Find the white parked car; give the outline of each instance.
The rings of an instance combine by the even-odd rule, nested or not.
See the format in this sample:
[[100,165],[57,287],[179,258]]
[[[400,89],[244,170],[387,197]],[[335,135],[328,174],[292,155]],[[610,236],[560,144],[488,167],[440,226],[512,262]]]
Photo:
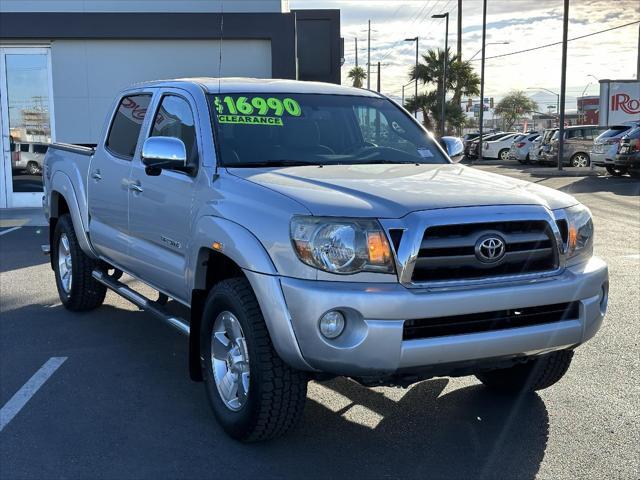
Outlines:
[[483,142],[483,158],[498,158],[505,161],[508,160],[509,151],[512,143],[523,135],[516,132],[511,132],[511,133],[497,140]]
[[605,167],[609,164],[613,165],[614,161],[621,139],[635,127],[640,126],[640,122],[626,122],[621,124],[610,126],[608,130],[599,135],[595,140],[590,154],[592,166]]

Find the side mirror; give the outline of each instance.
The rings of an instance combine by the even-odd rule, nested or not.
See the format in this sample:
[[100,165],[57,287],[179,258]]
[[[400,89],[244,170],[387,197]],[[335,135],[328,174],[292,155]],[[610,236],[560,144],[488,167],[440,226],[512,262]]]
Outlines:
[[156,136],[148,138],[143,144],[142,153],[142,162],[147,168],[147,173],[151,175],[158,175],[162,169],[184,169],[187,165],[186,149],[183,141],[177,138],[171,137]]
[[463,159],[464,155],[464,146],[462,140],[457,137],[445,136],[441,138],[441,142],[451,160],[455,163],[459,162]]

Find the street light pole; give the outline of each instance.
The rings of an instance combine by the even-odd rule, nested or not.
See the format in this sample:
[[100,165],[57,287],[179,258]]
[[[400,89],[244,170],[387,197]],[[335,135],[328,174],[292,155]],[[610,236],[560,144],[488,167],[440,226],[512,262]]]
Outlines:
[[539,87],[526,88],[529,90],[542,90],[550,93],[556,96],[557,101],[556,104],[556,116],[560,115],[559,114],[560,102],[560,94],[557,93],[545,88]]
[[356,36],[355,38],[355,66],[357,69],[358,65],[358,40]]
[[568,36],[568,26],[569,4],[569,0],[564,0],[563,31],[562,54],[561,82],[560,101],[559,135],[558,152],[558,170],[563,170],[562,162],[564,150],[564,134],[566,87],[567,50]]
[[369,19],[368,24],[368,36],[367,43],[368,41],[367,52],[367,89],[370,89],[370,78],[371,68],[370,61],[371,39],[371,22]]
[[445,135],[446,125],[446,99],[447,87],[448,41],[449,12],[447,12],[443,14],[432,15],[432,18],[445,18],[445,45],[443,59],[443,81],[442,88],[441,111],[440,129],[441,137]]
[[[487,47],[489,45],[505,45],[511,43],[507,41],[503,41],[501,42],[490,42],[486,43]],[[481,48],[470,58],[466,61],[470,61],[474,59],[482,50],[482,48]]]
[[482,45],[481,50],[482,54],[481,61],[481,77],[480,90],[481,102],[479,116],[479,128],[478,159],[482,161],[483,151],[483,133],[484,91],[485,69],[486,29],[487,4],[487,0],[483,0],[483,10],[482,33]]
[[417,102],[418,90],[418,78],[419,52],[419,37],[417,36],[413,38],[407,38],[403,41],[409,41],[413,42],[414,41],[416,42],[415,65],[414,76],[415,74],[415,87],[414,100],[415,106],[414,117],[417,118],[418,112]]

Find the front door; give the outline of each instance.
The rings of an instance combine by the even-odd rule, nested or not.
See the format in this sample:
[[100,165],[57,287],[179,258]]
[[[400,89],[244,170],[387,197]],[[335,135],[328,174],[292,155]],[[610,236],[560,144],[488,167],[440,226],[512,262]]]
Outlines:
[[156,286],[160,286],[164,292],[180,300],[189,301],[189,295],[186,289],[187,264],[192,230],[193,200],[198,179],[199,153],[197,116],[195,103],[191,97],[179,90],[166,90],[155,103],[157,107],[150,123],[147,136],[163,136],[179,138],[185,144],[189,168],[182,170],[162,170],[159,175],[148,175],[140,158],[135,159],[132,166],[130,182],[135,188],[130,189],[130,205],[129,209],[131,248],[135,255],[131,255],[132,273]]
[[1,129],[0,184],[0,207],[42,207],[42,170],[44,157],[49,144],[53,139],[53,108],[51,84],[50,52],[48,48],[29,48],[8,47],[0,49],[0,125]]

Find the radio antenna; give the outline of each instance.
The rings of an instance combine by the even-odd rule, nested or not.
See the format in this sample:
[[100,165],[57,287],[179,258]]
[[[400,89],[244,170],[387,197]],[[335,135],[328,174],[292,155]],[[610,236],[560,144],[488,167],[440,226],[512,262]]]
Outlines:
[[223,38],[224,26],[224,0],[221,0],[221,7],[220,30],[220,34],[219,57],[219,61],[218,84],[218,94],[220,94],[221,88],[221,81],[222,59]]

